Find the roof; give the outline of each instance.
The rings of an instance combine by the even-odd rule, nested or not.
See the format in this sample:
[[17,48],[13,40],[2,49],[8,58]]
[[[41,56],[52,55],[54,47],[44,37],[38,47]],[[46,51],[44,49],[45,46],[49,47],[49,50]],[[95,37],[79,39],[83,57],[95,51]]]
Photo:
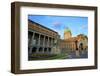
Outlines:
[[29,19],[27,20],[30,22],[36,24],[36,25],[49,30],[56,33],[59,33],[55,31],[42,25]]
[[65,28],[67,29],[64,29],[64,33],[69,32],[71,33],[71,30],[69,28]]

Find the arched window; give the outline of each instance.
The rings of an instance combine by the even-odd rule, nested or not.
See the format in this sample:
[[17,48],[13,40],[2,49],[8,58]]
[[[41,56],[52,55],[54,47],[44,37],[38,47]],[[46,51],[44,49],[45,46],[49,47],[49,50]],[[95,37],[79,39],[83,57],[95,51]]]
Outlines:
[[32,48],[32,53],[36,53],[37,48],[35,47]]

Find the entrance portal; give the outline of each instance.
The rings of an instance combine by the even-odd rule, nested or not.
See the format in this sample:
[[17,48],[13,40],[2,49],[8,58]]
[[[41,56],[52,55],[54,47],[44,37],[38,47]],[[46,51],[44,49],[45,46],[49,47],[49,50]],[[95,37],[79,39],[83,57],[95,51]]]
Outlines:
[[83,43],[80,43],[79,48],[81,50],[83,50]]

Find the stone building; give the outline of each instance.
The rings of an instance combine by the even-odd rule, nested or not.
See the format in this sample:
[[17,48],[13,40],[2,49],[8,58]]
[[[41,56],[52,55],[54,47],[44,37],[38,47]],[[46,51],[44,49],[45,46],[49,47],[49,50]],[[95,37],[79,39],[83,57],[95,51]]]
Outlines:
[[36,53],[34,54],[39,53],[43,54],[41,53],[49,54],[56,54],[60,53],[59,47],[58,43],[59,45],[59,39],[60,37],[57,32],[52,30],[37,23],[33,21],[29,20],[28,21],[28,48],[29,54],[31,54]]
[[56,54],[65,53],[71,51],[77,51],[75,50],[83,51],[85,50],[86,51],[88,47],[88,40],[87,36],[86,36],[82,34],[77,35],[76,37],[72,37],[72,33],[70,29],[68,28],[67,27],[64,31],[64,39],[60,39],[60,34],[59,36],[58,32],[55,31],[46,27],[45,27],[42,25],[33,21],[29,20],[28,21],[28,51],[29,55],[32,54],[38,54],[36,53],[43,54]]
[[61,50],[63,53],[73,51],[79,50],[80,51],[87,50],[88,46],[88,39],[85,35],[81,34],[76,36],[77,37],[72,37],[72,34],[70,29],[68,28],[67,27],[64,31],[64,39],[60,39],[60,45],[59,45]]

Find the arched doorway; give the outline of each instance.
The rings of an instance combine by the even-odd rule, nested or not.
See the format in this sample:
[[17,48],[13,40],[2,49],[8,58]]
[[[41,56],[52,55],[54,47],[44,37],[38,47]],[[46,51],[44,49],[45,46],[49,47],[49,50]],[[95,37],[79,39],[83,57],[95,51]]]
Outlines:
[[35,47],[32,48],[32,53],[36,53],[37,48]]
[[79,48],[81,50],[83,50],[83,43],[80,43]]
[[42,51],[43,53],[43,48],[41,46],[39,49],[40,54]]

